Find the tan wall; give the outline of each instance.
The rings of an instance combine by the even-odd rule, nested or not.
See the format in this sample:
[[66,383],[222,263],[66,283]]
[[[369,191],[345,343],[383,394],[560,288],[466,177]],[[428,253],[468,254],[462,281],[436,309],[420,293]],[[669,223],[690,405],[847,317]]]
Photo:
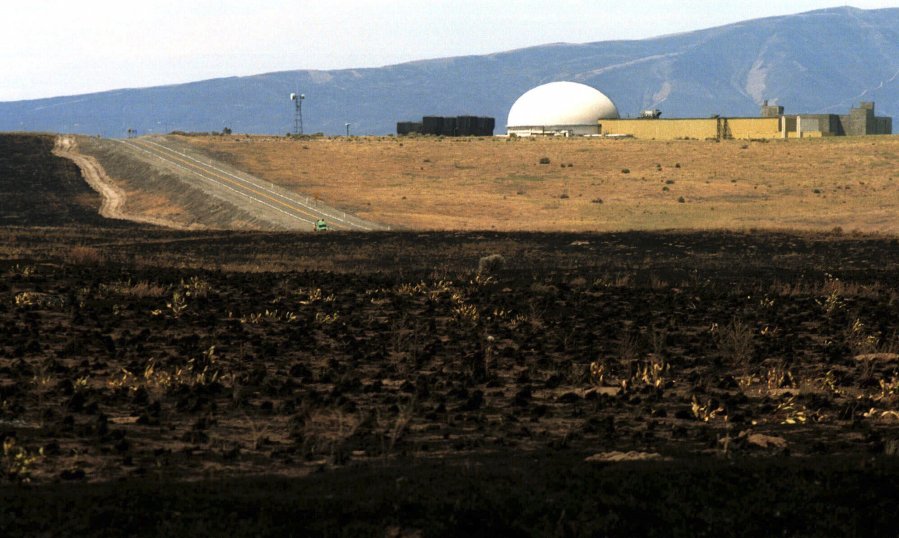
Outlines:
[[820,138],[824,136],[828,136],[830,135],[825,135],[819,131],[807,131],[803,130],[800,137],[799,133],[795,131],[787,133],[788,137],[792,139],[797,138]]
[[637,138],[666,140],[682,138],[704,139],[717,137],[717,120],[713,118],[707,119],[622,119],[614,120],[606,119],[600,120],[601,134],[620,134],[631,135]]
[[[629,135],[642,139],[672,140],[677,139],[715,139],[718,135],[718,120],[714,118],[705,119],[638,119],[600,120],[601,134],[610,134]],[[727,123],[727,137],[737,139],[770,139],[782,137],[780,117],[760,118],[729,118],[720,120]],[[789,137],[796,137],[796,117],[784,117]],[[819,131],[803,131],[803,137],[822,136]]]
[[777,138],[781,137],[780,124],[780,118],[741,118],[727,119],[727,123],[730,137],[737,139],[750,139]]

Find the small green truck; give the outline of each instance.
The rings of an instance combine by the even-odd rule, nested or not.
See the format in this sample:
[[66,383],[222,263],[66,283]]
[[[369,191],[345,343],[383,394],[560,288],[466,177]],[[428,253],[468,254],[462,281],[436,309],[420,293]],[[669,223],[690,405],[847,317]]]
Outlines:
[[329,229],[327,224],[324,219],[320,219],[314,224],[314,229],[316,232],[321,231],[326,231]]

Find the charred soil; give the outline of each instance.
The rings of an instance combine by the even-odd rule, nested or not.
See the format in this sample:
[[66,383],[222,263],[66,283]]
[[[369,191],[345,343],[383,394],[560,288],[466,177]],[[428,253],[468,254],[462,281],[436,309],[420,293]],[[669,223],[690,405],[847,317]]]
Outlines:
[[386,535],[889,535],[898,489],[899,415],[899,241],[892,238],[756,233],[487,234],[465,233],[286,234],[185,232],[97,223],[88,216],[78,227],[39,219],[53,212],[37,204],[28,222],[0,227],[0,435],[4,440],[0,530],[5,535],[169,534]]

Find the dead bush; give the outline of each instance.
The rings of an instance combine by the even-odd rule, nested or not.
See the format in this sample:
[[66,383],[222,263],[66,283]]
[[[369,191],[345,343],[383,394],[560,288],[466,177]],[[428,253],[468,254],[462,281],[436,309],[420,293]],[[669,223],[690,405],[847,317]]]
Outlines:
[[741,366],[747,366],[753,355],[755,347],[753,328],[748,324],[737,319],[733,319],[730,324],[720,327],[716,326],[713,332],[717,342],[718,348],[723,358],[736,365]]
[[500,254],[493,254],[480,258],[478,266],[478,274],[488,275],[496,272],[502,269],[505,265],[505,258]]
[[80,245],[71,247],[68,252],[65,253],[64,258],[67,263],[75,265],[97,265],[105,261],[105,257],[100,250],[94,247]]

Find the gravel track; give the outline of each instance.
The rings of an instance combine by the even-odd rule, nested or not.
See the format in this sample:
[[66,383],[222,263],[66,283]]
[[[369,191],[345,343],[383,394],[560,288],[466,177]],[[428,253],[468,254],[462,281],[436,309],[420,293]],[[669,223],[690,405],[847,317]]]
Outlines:
[[192,153],[163,137],[148,137],[144,138],[120,141],[123,146],[169,168],[173,168],[194,186],[198,186],[209,195],[223,200],[249,212],[270,223],[275,229],[300,230],[310,230],[317,219],[324,219],[333,230],[369,231],[387,229],[380,225],[357,218],[308,197],[286,190],[264,180],[230,168],[226,165]]

